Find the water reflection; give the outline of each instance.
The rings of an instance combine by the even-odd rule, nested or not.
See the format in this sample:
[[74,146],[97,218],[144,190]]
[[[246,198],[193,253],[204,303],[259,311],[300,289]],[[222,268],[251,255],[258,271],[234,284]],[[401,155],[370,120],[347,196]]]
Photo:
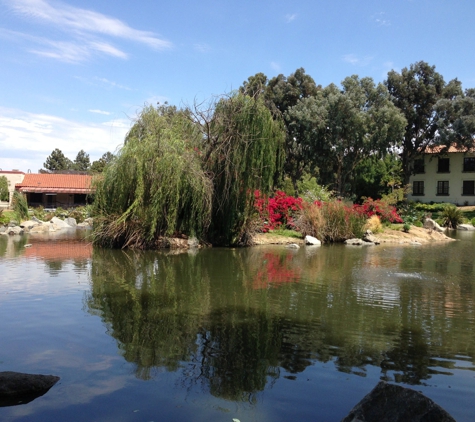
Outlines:
[[219,398],[254,401],[256,394],[279,378],[282,369],[291,374],[301,373],[316,361],[330,362],[340,371],[365,376],[369,365],[379,367],[381,379],[412,384],[426,383],[434,374],[450,374],[457,367],[474,370],[475,338],[473,283],[473,266],[458,248],[442,248],[346,248],[338,246],[321,248],[316,253],[290,252],[283,248],[258,248],[235,250],[214,249],[192,254],[171,255],[154,252],[137,253],[120,251],[94,250],[92,259],[91,290],[85,300],[88,311],[101,316],[125,359],[134,364],[137,378],[150,379],[158,368],[181,372],[183,387],[199,386]]

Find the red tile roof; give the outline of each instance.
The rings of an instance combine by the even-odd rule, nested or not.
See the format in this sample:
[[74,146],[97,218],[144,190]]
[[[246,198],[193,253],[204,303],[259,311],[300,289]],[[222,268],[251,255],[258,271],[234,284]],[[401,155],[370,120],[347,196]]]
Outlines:
[[90,193],[92,190],[92,175],[64,174],[34,174],[30,173],[25,175],[22,183],[16,184],[15,188],[21,192],[44,192],[67,193]]
[[442,145],[438,146],[427,147],[424,153],[429,154],[438,154],[442,152],[445,153],[467,152],[475,152],[475,147],[467,148],[468,147],[463,147],[459,148],[453,145],[449,146],[449,148],[445,150],[446,146],[445,145]]

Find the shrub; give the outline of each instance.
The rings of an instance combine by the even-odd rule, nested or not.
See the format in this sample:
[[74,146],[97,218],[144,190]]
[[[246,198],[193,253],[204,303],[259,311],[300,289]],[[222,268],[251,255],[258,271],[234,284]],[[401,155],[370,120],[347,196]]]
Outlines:
[[29,217],[29,211],[26,196],[18,191],[14,191],[12,199],[12,203],[14,212],[16,216],[16,219],[20,222],[23,220],[27,220]]
[[379,199],[378,200],[374,200],[368,197],[364,201],[362,205],[354,205],[353,207],[359,212],[367,216],[368,218],[374,215],[378,216],[382,222],[395,223],[402,223],[403,221],[397,212],[396,208],[386,202]]
[[6,215],[3,213],[3,209],[0,209],[0,225],[6,225],[10,222],[10,218]]
[[442,225],[450,228],[454,229],[460,224],[462,224],[464,219],[463,212],[454,205],[446,205],[441,213],[440,217],[442,221]]
[[294,227],[294,216],[302,207],[302,199],[287,195],[284,191],[277,191],[272,199],[262,195],[260,191],[256,190],[255,193],[255,207],[263,224],[262,231],[264,232],[281,228],[286,229],[286,228],[291,229]]
[[366,222],[364,228],[366,230],[370,230],[374,233],[377,233],[382,231],[382,225],[379,216],[375,215],[372,215]]
[[408,223],[404,223],[403,227],[403,231],[406,233],[408,233],[410,229],[410,224]]
[[353,206],[349,206],[338,200],[334,200],[329,202],[318,202],[311,204],[306,204],[302,208],[300,217],[295,224],[297,228],[301,231],[303,235],[311,235],[324,242],[337,242],[356,237],[360,238],[363,234],[366,221],[366,216]]

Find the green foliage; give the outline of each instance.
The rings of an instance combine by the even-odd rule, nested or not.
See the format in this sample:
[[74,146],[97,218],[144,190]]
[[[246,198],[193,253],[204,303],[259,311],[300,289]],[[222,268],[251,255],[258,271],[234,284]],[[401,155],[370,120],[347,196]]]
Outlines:
[[444,203],[431,203],[433,204],[427,203],[419,203],[415,202],[417,203],[412,203],[412,205],[416,210],[428,212],[442,212],[448,204]]
[[300,216],[295,225],[300,232],[304,235],[310,235],[315,237],[323,242],[340,242],[352,238],[360,238],[363,236],[366,219],[365,215],[357,211],[354,207],[346,205],[343,201],[333,200],[332,201],[319,204],[307,204],[302,208]]
[[458,225],[463,223],[464,217],[462,211],[453,204],[446,205],[441,213],[440,218],[442,221],[442,225],[449,228],[456,229]]
[[416,225],[417,222],[420,222],[422,224],[424,219],[427,214],[426,210],[421,210],[417,208],[418,203],[410,202],[402,202],[398,207],[398,213],[401,217],[404,222],[409,224]]
[[421,61],[410,65],[409,69],[405,68],[399,73],[393,70],[388,73],[388,77],[385,83],[391,95],[393,102],[404,115],[407,121],[402,144],[402,160],[403,182],[406,185],[413,170],[415,158],[429,146],[433,144],[437,134],[440,121],[434,110],[438,100],[454,98],[461,93],[460,82],[454,80],[446,84],[442,75],[435,71],[435,66],[431,66],[425,62]]
[[73,168],[73,162],[66,157],[57,147],[47,158],[43,165],[46,170],[52,171],[69,170]]
[[274,229],[269,231],[270,234],[275,235],[300,239],[304,238],[303,237],[301,233],[297,231],[283,228],[277,228],[279,229]]
[[5,214],[3,209],[0,209],[0,225],[7,225],[10,221],[10,220],[9,216]]
[[89,156],[82,148],[78,153],[74,161],[73,166],[74,170],[79,171],[87,171],[90,169],[91,165],[90,161]]
[[408,233],[410,230],[411,225],[408,223],[404,223],[403,226],[403,231],[406,233]]
[[105,152],[99,160],[93,161],[93,162],[90,168],[91,172],[96,173],[102,173],[107,165],[114,159],[114,155],[109,152]]
[[154,108],[150,106],[144,108],[126,138],[125,144],[116,157],[105,170],[102,178],[98,179],[94,205],[94,214],[99,216],[95,221],[94,243],[111,247],[125,247],[154,248],[158,237],[181,233],[202,237],[210,221],[212,197],[212,183],[201,166],[198,147],[202,141],[202,135],[195,124],[193,124],[186,112],[167,107]]
[[12,204],[15,215],[18,221],[20,222],[29,218],[29,211],[26,196],[18,191],[14,191],[12,199]]
[[374,154],[384,155],[402,135],[406,121],[400,112],[392,103],[386,88],[381,84],[375,85],[371,78],[359,78],[355,75],[342,81],[343,90],[339,90],[334,84],[330,85],[312,97],[302,99],[295,106],[288,109],[284,116],[287,124],[290,137],[300,144],[299,149],[307,152],[307,160],[311,168],[319,167],[320,182],[332,186],[341,196],[345,196],[351,188],[349,184],[357,166],[367,157]]
[[333,196],[333,192],[326,187],[318,184],[317,179],[309,174],[305,173],[300,181],[297,182],[298,191],[303,200],[308,202],[323,201],[330,201]]
[[262,99],[239,94],[221,100],[217,103],[211,125],[210,137],[204,147],[205,169],[214,175],[214,187],[212,221],[210,229],[210,237],[213,243],[222,245],[245,244],[249,242],[249,230],[254,213],[254,192],[258,190],[265,194],[272,191],[275,174],[281,169],[284,135],[280,121],[273,120],[271,113],[266,107]]
[[1,176],[0,179],[0,201],[9,201],[9,194],[8,181],[6,177],[7,176]]

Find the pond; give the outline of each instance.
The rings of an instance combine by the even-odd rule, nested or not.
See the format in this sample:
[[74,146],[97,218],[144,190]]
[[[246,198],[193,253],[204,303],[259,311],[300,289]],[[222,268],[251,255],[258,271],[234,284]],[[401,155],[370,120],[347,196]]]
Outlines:
[[25,405],[0,408],[0,420],[15,421],[234,421],[338,421],[381,380],[417,389],[438,403],[460,422],[475,420],[475,237],[470,233],[460,233],[458,242],[417,246],[378,245],[373,247],[325,246],[293,250],[280,246],[262,246],[243,249],[207,249],[183,253],[104,250],[91,247],[80,231],[51,238],[0,236],[0,315],[1,327],[0,370],[59,375],[62,379],[47,394]]

